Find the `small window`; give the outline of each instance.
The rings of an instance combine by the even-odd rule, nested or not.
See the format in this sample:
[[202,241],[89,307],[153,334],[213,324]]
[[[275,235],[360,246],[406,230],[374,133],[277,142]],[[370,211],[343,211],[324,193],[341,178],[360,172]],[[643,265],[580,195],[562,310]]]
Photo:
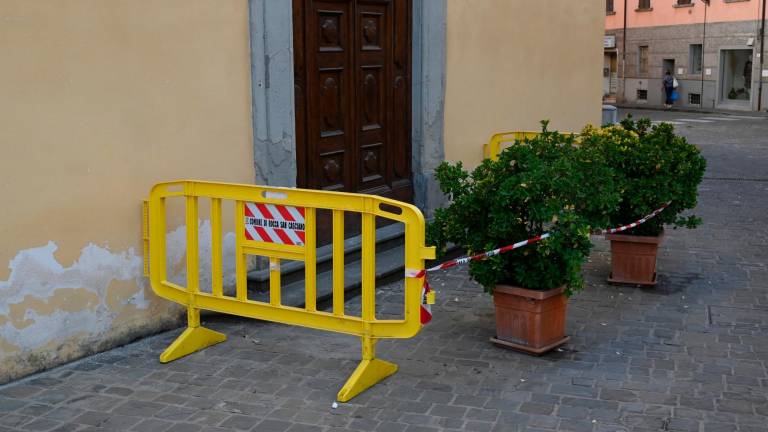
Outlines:
[[687,6],[692,5],[692,0],[677,0],[677,5],[680,6]]
[[639,74],[644,75],[648,75],[649,55],[649,48],[646,44],[645,46],[639,46],[638,55],[638,70]]
[[647,90],[638,89],[637,92],[637,99],[640,100],[647,100],[648,92]]
[[647,10],[651,9],[651,0],[639,0],[638,3],[638,9],[641,10]]
[[701,105],[701,95],[698,93],[689,93],[688,95],[688,99],[689,105]]
[[609,14],[615,13],[614,4],[614,0],[606,0],[606,13]]
[[695,74],[700,74],[702,71],[702,44],[691,44],[689,50],[689,65],[690,73]]

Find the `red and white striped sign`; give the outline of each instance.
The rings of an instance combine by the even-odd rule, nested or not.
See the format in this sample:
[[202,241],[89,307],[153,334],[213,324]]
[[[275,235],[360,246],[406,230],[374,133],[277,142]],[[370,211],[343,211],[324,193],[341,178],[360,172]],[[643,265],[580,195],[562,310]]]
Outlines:
[[305,242],[305,208],[299,207],[246,202],[244,206],[245,226],[245,238],[248,240],[279,244],[303,246]]

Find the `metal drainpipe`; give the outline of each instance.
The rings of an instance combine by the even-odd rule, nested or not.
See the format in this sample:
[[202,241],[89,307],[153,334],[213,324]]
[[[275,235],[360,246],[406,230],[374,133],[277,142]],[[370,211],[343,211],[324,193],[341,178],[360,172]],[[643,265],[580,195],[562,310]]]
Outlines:
[[[704,4],[704,12],[703,35],[702,39],[701,62],[701,79],[700,102],[700,107],[703,108],[704,104],[704,96],[705,64],[705,60],[706,34],[707,16],[707,12],[709,4],[709,0],[702,0]],[[714,101],[717,97],[716,94],[713,99],[713,105]]]
[[764,47],[765,43],[766,9],[766,0],[763,0],[762,5],[761,30],[760,28],[760,66],[758,74],[759,83],[758,90],[758,111],[762,110],[763,77],[763,72],[765,51]]
[[624,0],[623,21],[623,30],[622,63],[622,78],[623,82],[622,87],[622,91],[624,102],[625,103],[627,98],[626,97],[626,52],[627,32],[628,0]]

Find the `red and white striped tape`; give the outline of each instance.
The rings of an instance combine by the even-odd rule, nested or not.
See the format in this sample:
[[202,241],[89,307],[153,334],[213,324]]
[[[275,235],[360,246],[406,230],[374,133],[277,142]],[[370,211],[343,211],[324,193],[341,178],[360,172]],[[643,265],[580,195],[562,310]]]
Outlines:
[[671,201],[666,203],[662,206],[650,214],[632,223],[622,226],[615,228],[610,228],[603,231],[593,231],[593,234],[597,235],[606,234],[612,234],[617,232],[621,232],[626,230],[634,228],[644,223],[648,220],[651,219],[659,214],[668,207],[671,203]]
[[[550,237],[551,233],[547,232],[535,237],[506,246],[479,254],[447,261],[430,268],[418,270],[406,269],[405,273],[405,277],[423,279],[421,303],[421,323],[424,324],[430,322],[432,317],[431,306],[427,301],[429,294],[432,290],[427,280],[427,273],[443,270],[474,261],[484,260],[490,257],[511,251],[540,241]],[[599,235],[620,232],[636,227],[656,216],[668,207],[672,203],[670,201],[648,215],[634,222],[619,227],[593,231],[592,234]]]

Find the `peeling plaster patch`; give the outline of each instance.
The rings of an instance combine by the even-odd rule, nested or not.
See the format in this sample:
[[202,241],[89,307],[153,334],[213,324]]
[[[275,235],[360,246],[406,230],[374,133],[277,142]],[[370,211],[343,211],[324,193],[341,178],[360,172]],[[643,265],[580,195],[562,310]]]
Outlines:
[[[139,328],[141,319],[148,323],[156,319],[150,308],[149,285],[143,274],[142,256],[137,256],[133,248],[117,253],[93,244],[84,247],[79,258],[69,267],[62,266],[55,257],[58,246],[51,240],[47,245],[20,251],[9,263],[10,274],[7,280],[0,282],[0,344],[3,357],[13,351],[29,352],[29,356],[45,354],[50,359],[54,345],[60,347],[71,344],[77,336],[109,347],[109,341],[102,340],[116,322],[125,322],[129,316]],[[169,275],[172,280],[184,286],[186,282],[184,265],[186,245],[186,228],[182,226],[167,234],[167,250],[172,269],[181,263],[181,273]],[[199,223],[201,287],[210,286],[210,251],[211,229],[210,222],[206,220]],[[235,285],[235,234],[230,232],[223,235],[223,269],[225,286]],[[73,297],[81,301],[73,303]],[[54,355],[50,362],[56,362]]]
[[69,288],[56,289],[47,299],[43,299],[29,295],[25,297],[23,302],[17,303],[11,303],[9,306],[9,316],[14,326],[20,330],[35,322],[30,318],[30,314],[35,313],[39,315],[49,315],[53,313],[57,310],[64,312],[76,312],[83,309],[93,309],[100,301],[99,297],[95,293],[81,288],[77,289]]
[[[63,341],[81,332],[96,334],[104,332],[109,328],[113,313],[109,311],[105,303],[107,287],[112,280],[136,280],[139,290],[125,302],[144,308],[148,306],[143,294],[145,284],[142,277],[142,259],[131,249],[122,253],[114,253],[90,243],[84,248],[76,262],[69,267],[63,267],[53,255],[59,247],[52,241],[44,246],[21,251],[9,264],[11,271],[8,280],[0,282],[0,315],[10,315],[12,306],[16,311],[20,307],[25,308],[23,325],[19,327],[8,321],[0,327],[0,334],[7,342],[26,350],[36,349],[53,340]],[[96,295],[99,301],[96,305],[84,304],[80,310],[73,310],[69,307],[50,310],[34,306],[53,302],[58,290],[73,290],[81,289]]]

